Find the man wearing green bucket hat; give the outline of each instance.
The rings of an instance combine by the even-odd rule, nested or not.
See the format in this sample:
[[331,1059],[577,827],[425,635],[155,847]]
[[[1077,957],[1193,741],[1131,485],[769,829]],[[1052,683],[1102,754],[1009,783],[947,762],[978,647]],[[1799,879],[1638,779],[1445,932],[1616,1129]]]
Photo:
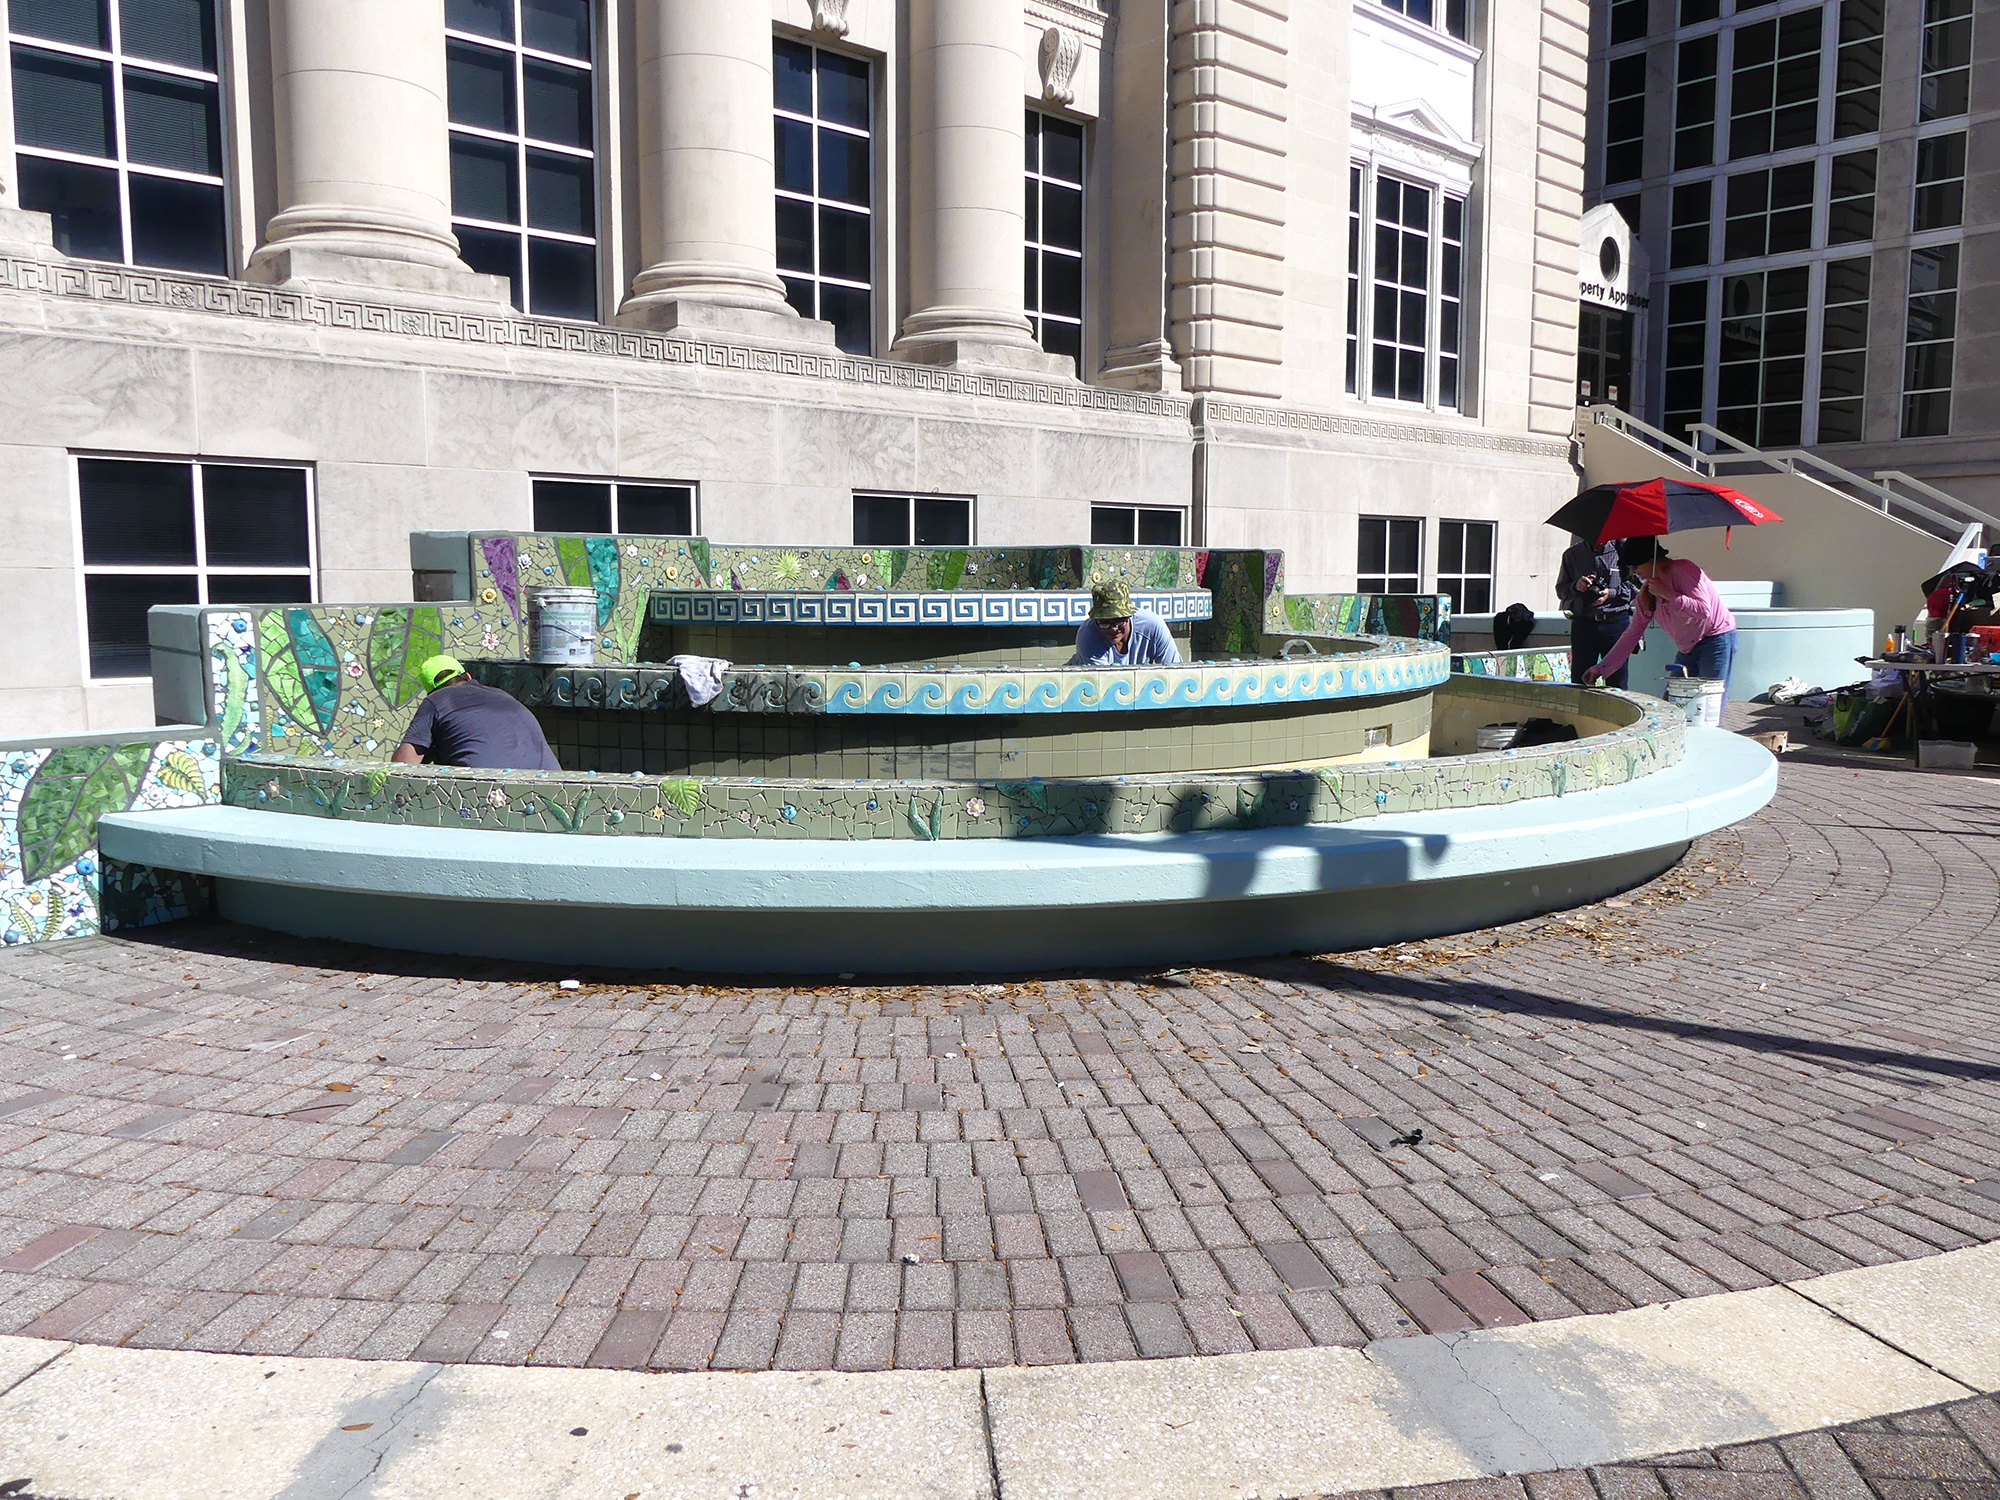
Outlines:
[[1136,610],[1128,586],[1120,580],[1094,585],[1089,617],[1077,632],[1076,650],[1068,665],[1108,666],[1167,665],[1180,663],[1181,657],[1171,635],[1158,617],[1147,611]]
[[461,662],[447,655],[436,655],[422,662],[418,673],[428,692],[392,758],[397,764],[427,764],[505,770],[561,770],[533,714],[505,691],[469,679]]

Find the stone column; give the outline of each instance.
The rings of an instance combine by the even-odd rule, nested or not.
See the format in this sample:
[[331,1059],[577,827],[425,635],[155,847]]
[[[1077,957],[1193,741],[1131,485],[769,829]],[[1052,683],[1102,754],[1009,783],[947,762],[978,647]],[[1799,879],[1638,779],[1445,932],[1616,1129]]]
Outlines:
[[910,7],[910,306],[893,357],[938,364],[997,364],[1052,373],[1070,373],[1069,359],[1045,355],[1032,339],[1024,311],[1022,260],[1024,237],[1024,21],[1021,0],[928,0]]
[[505,279],[475,274],[460,260],[450,221],[450,178],[443,6],[414,0],[271,0],[271,26],[279,208],[245,273],[252,280],[378,286],[436,296],[507,302]]
[[639,0],[637,16],[641,269],[618,321],[656,328],[684,326],[832,342],[831,325],[801,319],[786,301],[776,265],[771,11],[769,5],[740,0]]
[[1110,73],[1111,96],[1098,132],[1109,206],[1103,236],[1106,276],[1105,327],[1107,346],[1100,382],[1137,390],[1176,392],[1181,389],[1181,372],[1172,350],[1168,309],[1168,190],[1170,139],[1170,0],[1149,0],[1121,7]]

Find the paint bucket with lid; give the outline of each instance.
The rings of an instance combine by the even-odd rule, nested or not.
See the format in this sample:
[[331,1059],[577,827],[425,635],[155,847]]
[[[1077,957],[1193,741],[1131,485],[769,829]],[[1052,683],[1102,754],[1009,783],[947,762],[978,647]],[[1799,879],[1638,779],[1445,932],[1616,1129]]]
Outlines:
[[593,665],[597,632],[598,593],[593,587],[545,586],[528,589],[530,660],[536,664],[563,665]]
[[1718,679],[1684,677],[1669,680],[1666,686],[1666,699],[1688,718],[1691,723],[1716,728],[1721,728],[1725,681]]

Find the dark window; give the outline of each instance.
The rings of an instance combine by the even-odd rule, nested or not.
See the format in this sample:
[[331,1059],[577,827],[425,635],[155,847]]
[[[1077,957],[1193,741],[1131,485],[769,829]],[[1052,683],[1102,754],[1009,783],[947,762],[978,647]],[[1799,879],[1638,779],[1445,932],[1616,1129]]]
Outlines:
[[1679,24],[1683,27],[1692,26],[1717,19],[1720,14],[1720,0],[1679,0]]
[[1609,44],[1615,46],[1644,39],[1649,31],[1649,0],[1611,0],[1609,23]]
[[1711,231],[1714,191],[1712,180],[1680,184],[1672,189],[1670,202],[1671,220],[1669,243],[1669,264],[1672,269],[1708,264],[1711,254]]
[[863,355],[873,350],[872,90],[868,63],[783,38],[774,43],[775,147],[778,165],[776,212],[779,268],[789,302],[802,316],[832,322],[840,349]]
[[1811,144],[1816,141],[1823,23],[1822,10],[1818,7],[1735,29],[1731,108],[1730,155],[1732,161]]
[[1951,394],[1954,366],[1959,258],[1959,246],[1955,244],[1914,249],[1910,253],[1901,432],[1903,437],[1942,436],[1950,433]]
[[1863,409],[1871,265],[1868,256],[1826,263],[1823,298],[1817,442],[1859,442],[1863,434]]
[[536,316],[595,321],[599,313],[597,235],[594,61],[587,0],[449,0],[447,57],[452,213],[462,259],[475,271],[507,277],[514,306]]
[[1668,287],[1666,314],[1666,341],[1663,392],[1663,428],[1673,436],[1691,442],[1690,425],[1703,420],[1705,408],[1705,369],[1708,333],[1708,282],[1699,280],[1672,284]]
[[1100,546],[1155,546],[1178,547],[1183,545],[1185,513],[1179,509],[1107,505],[1093,505],[1091,509],[1091,543]]
[[1805,162],[1784,167],[1734,175],[1728,178],[1725,199],[1724,260],[1750,259],[1811,248],[1815,163]]
[[1917,143],[1915,187],[1911,228],[1915,232],[1959,226],[1963,221],[1967,134],[1961,133],[1920,139]]
[[533,488],[533,524],[535,531],[583,534],[692,535],[694,530],[694,491],[692,486],[654,483],[536,479]]
[[1925,0],[1919,95],[1919,120],[1945,119],[1968,112],[1969,89],[1973,20],[1973,0]]
[[1677,53],[1673,164],[1676,171],[1709,165],[1713,162],[1718,70],[1718,37],[1712,34],[1680,43]]
[[1882,0],[1840,0],[1833,132],[1835,139],[1875,132],[1879,127],[1884,20]]
[[1358,593],[1415,594],[1421,590],[1422,521],[1416,518],[1364,517],[1359,518],[1357,582]]
[[1080,125],[1035,111],[1026,112],[1025,241],[1025,307],[1035,338],[1048,353],[1070,356],[1083,374],[1082,341],[1084,306],[1084,132]]
[[76,461],[90,670],[92,677],[146,676],[152,670],[145,612],[151,605],[310,601],[314,595],[313,523],[307,473],[301,468],[82,458]]
[[1437,592],[1450,597],[1453,615],[1490,613],[1493,608],[1493,570],[1495,522],[1447,521],[1438,522]]
[[1873,232],[1877,155],[1872,149],[1833,157],[1831,164],[1827,243],[1833,245],[1872,240]]
[[962,498],[923,496],[858,494],[854,496],[854,544],[866,546],[969,546],[972,538],[972,501]]
[[1644,154],[1646,87],[1646,55],[1640,53],[1613,59],[1607,65],[1603,174],[1606,185],[1639,179],[1644,174]]
[[1351,165],[1350,172],[1346,332],[1345,389],[1348,394],[1358,394],[1358,372],[1360,361],[1360,329],[1362,309],[1362,265],[1364,222],[1363,199],[1365,171],[1360,165]]
[[1804,266],[1722,277],[1715,427],[1744,442],[1759,447],[1795,446],[1802,441],[1809,270]]
[[[1438,5],[1432,0],[1381,0],[1385,7],[1423,25],[1435,27],[1460,40],[1469,40],[1469,0],[1442,0]],[[1631,4],[1634,0],[1618,0],[1618,3]]]
[[[16,0],[10,11],[17,168],[22,206],[51,215],[56,247],[71,256],[217,275],[230,270],[213,0],[29,0]],[[88,56],[31,45],[37,40],[87,49]],[[151,64],[187,70],[173,74]]]

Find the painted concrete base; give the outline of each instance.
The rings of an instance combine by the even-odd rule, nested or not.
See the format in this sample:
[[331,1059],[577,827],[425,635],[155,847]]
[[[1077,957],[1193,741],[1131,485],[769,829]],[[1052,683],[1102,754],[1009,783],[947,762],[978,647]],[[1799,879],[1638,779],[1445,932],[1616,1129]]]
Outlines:
[[2000,1324],[2000,1246],[1985,1245],[1913,1262],[1621,1312],[1469,1333],[1384,1340],[1368,1346],[1059,1367],[885,1373],[666,1374],[264,1357],[133,1350],[0,1337],[0,1474],[29,1480],[35,1494],[132,1500],[325,1500],[362,1495],[412,1500],[622,1496],[656,1500],[821,1500],[1269,1500],[1635,1460],[1677,1450],[1753,1441],[1929,1406],[1995,1389],[1987,1332]]
[[104,818],[100,837],[108,857],[215,876],[222,915],[277,930],[415,950],[567,963],[745,973],[985,971],[1202,961],[1304,950],[1327,951],[1467,930],[1596,900],[1660,874],[1699,836],[1756,812],[1776,788],[1776,762],[1757,744],[1721,731],[1694,730],[1682,764],[1619,787],[1497,806],[1401,815],[1332,826],[1163,836],[921,842],[639,839],[386,827],[221,807]]

